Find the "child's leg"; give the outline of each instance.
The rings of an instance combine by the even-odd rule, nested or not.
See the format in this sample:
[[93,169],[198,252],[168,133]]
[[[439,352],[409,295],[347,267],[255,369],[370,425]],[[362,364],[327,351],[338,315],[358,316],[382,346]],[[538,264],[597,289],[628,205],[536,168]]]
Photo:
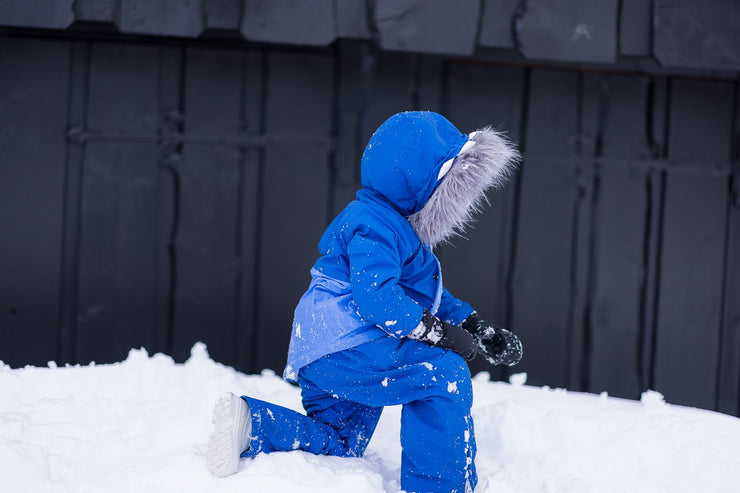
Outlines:
[[464,492],[467,484],[474,488],[477,482],[474,464],[476,448],[470,411],[472,404],[472,387],[469,371],[463,359],[454,353],[416,341],[386,337],[362,345],[352,349],[329,355],[301,370],[299,376],[303,388],[307,384],[323,390],[323,394],[341,402],[355,402],[373,408],[403,403],[401,439],[403,449],[401,486],[407,492]]
[[434,368],[431,372],[436,383],[420,393],[415,392],[415,400],[403,405],[401,425],[402,463],[402,488],[408,492],[452,491],[464,493],[468,484],[473,490],[478,482],[474,464],[476,447],[472,418],[470,412],[472,404],[472,386],[468,369],[462,358],[450,351],[445,357],[433,360]]
[[328,424],[336,433],[333,447],[338,447],[343,453],[333,453],[330,455],[343,455],[353,457],[358,457],[363,455],[374,432],[382,411],[384,407],[374,407],[338,398],[335,394],[330,394],[306,379],[299,372],[299,381],[302,391],[303,404],[308,416],[318,422]]
[[308,388],[302,384],[302,393],[307,416],[289,409],[251,397],[242,397],[248,402],[251,414],[251,425],[250,448],[242,453],[241,457],[252,457],[258,454],[279,451],[301,450],[319,455],[357,457],[362,455],[379,419],[383,408],[373,408],[357,403],[340,400],[316,388]]

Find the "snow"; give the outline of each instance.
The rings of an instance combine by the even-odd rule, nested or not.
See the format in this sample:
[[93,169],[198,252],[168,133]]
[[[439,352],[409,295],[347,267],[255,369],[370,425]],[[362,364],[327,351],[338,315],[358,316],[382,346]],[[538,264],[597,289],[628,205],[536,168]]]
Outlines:
[[[298,451],[265,455],[243,462],[239,474],[223,479],[212,476],[205,467],[204,445],[211,430],[210,416],[213,403],[224,390],[239,392],[301,410],[299,390],[266,370],[260,375],[245,375],[211,360],[203,344],[196,344],[187,363],[177,364],[161,353],[150,357],[144,350],[132,350],[124,362],[102,365],[12,369],[0,364],[0,480],[4,492],[214,492],[239,491],[376,493],[398,491],[400,471],[400,407],[391,407],[385,411],[364,458],[319,457]],[[477,464],[480,480],[477,492],[733,492],[740,486],[740,418],[667,404],[658,392],[645,392],[640,402],[525,385],[526,375],[513,375],[511,383],[491,382],[484,372],[474,377],[474,417],[478,450]]]

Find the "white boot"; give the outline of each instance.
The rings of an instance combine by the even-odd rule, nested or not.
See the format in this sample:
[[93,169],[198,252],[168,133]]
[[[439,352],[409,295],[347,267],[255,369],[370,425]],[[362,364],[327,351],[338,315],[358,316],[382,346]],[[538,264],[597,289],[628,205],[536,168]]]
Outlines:
[[237,472],[241,453],[249,448],[251,428],[251,414],[247,402],[242,398],[231,393],[227,393],[218,399],[214,407],[212,421],[214,425],[214,429],[208,441],[206,456],[208,466],[212,473],[221,477],[229,476]]

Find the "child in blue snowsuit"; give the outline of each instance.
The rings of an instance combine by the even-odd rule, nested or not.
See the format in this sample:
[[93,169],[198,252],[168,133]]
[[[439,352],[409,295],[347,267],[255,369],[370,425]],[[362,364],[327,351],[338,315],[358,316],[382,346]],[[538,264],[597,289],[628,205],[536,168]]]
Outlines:
[[237,471],[239,459],[276,451],[302,450],[316,454],[362,457],[385,405],[402,405],[401,439],[402,453],[401,487],[408,492],[471,492],[477,484],[474,462],[476,450],[471,412],[472,384],[466,361],[480,353],[493,364],[515,365],[523,352],[518,337],[482,320],[470,305],[454,297],[443,287],[441,269],[432,247],[460,232],[484,202],[486,189],[502,184],[514,167],[519,155],[504,137],[488,127],[466,136],[439,114],[428,112],[404,112],[390,117],[373,135],[364,152],[361,165],[362,187],[355,199],[331,223],[318,244],[321,255],[311,270],[312,282],[296,308],[285,378],[300,385],[305,415],[251,397],[229,394],[219,399],[214,410],[214,430],[207,447],[207,462],[214,473],[223,477]]

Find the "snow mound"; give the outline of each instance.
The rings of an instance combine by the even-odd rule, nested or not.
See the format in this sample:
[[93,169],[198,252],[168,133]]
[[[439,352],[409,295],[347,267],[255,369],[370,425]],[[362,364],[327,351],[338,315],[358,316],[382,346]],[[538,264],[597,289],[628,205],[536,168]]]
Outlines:
[[[178,365],[167,355],[149,356],[145,350],[132,350],[125,361],[108,365],[74,366],[12,369],[0,362],[0,476],[4,492],[129,492],[133,491],[212,492],[240,491],[373,493],[399,490],[400,460],[400,407],[387,408],[364,458],[353,459],[317,456],[299,452],[264,455],[242,464],[240,473],[224,479],[210,475],[204,462],[205,443],[211,430],[210,415],[213,402],[225,390],[251,395],[301,411],[299,390],[267,370],[260,375],[245,375],[211,360],[203,343],[194,345],[188,362]],[[667,404],[659,393],[647,391],[639,402],[525,385],[526,374],[514,375],[510,384],[490,381],[484,372],[474,378],[475,401],[473,410],[478,448],[479,492],[621,492],[626,491],[735,492],[740,484],[740,418]]]

